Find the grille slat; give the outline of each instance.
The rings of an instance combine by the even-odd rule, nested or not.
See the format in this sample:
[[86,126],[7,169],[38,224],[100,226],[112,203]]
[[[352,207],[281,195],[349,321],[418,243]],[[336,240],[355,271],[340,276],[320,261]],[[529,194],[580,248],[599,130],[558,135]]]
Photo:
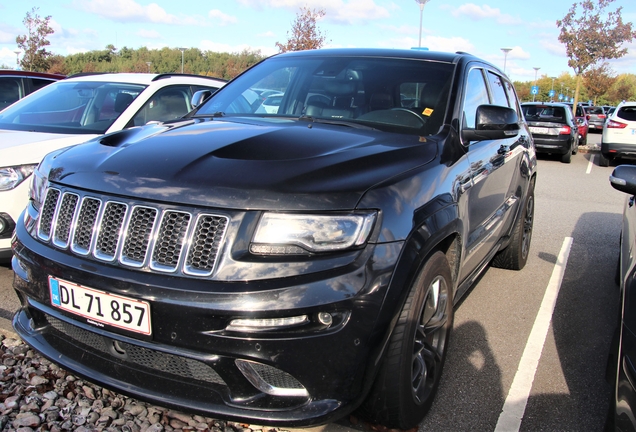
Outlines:
[[62,249],[70,248],[73,253],[107,262],[118,263],[127,267],[162,272],[177,272],[194,277],[209,277],[214,271],[218,254],[222,246],[229,220],[226,216],[169,209],[158,206],[139,205],[139,203],[115,201],[104,197],[87,196],[75,191],[63,191],[56,188],[50,188],[43,204],[38,227],[38,238]]

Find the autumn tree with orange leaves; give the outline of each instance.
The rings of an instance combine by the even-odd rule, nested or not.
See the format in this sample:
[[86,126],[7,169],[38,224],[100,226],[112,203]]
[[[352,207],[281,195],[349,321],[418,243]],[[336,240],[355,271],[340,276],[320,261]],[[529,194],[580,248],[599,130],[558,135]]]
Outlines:
[[583,0],[579,3],[574,3],[565,17],[561,20],[557,20],[557,25],[561,30],[558,40],[565,45],[567,55],[569,59],[568,64],[574,71],[576,76],[576,86],[574,102],[575,106],[578,102],[582,76],[589,68],[604,60],[621,58],[627,53],[627,49],[622,46],[625,42],[630,42],[636,37],[636,33],[633,29],[632,23],[624,23],[622,19],[622,6],[613,11],[606,12],[606,9],[616,0]]
[[325,34],[318,29],[317,22],[326,15],[325,9],[311,9],[304,7],[297,13],[295,21],[292,23],[291,36],[288,31],[288,41],[284,44],[276,41],[276,46],[281,53],[291,51],[318,49],[322,47],[326,39]]

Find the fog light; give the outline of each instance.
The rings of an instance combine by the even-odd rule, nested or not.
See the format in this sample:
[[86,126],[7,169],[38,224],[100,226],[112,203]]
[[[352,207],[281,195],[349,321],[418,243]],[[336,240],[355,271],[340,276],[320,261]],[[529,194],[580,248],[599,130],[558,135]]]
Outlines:
[[11,217],[6,213],[0,213],[0,238],[9,238],[12,234],[15,227],[15,223]]
[[320,323],[326,326],[330,326],[333,322],[333,318],[332,315],[326,312],[322,312],[318,314],[318,319]]
[[245,318],[231,320],[226,329],[232,331],[264,331],[273,330],[296,326],[304,324],[309,321],[307,315],[301,315],[301,316],[278,318],[251,319]]

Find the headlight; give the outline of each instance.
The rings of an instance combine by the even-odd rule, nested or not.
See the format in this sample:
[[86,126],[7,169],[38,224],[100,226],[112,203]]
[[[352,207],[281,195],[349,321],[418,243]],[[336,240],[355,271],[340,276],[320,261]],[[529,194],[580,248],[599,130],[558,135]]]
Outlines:
[[39,212],[44,199],[44,195],[48,181],[48,177],[41,172],[41,166],[33,171],[33,176],[29,192],[30,201],[34,208]]
[[25,180],[33,171],[38,164],[29,164],[20,166],[6,167],[0,168],[0,191],[5,191],[10,190],[15,188]]
[[376,217],[375,213],[324,215],[313,215],[265,213],[259,222],[250,249],[251,253],[264,254],[305,254],[309,252],[319,252],[338,251],[364,244],[368,239]]

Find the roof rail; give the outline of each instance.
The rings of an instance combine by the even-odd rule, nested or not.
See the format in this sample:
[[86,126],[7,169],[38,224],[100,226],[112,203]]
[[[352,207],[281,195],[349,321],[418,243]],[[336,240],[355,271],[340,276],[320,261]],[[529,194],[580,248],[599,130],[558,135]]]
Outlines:
[[170,73],[161,73],[163,74],[159,74],[152,79],[152,81],[174,77],[194,77],[210,79],[217,80],[225,82],[229,81],[228,80],[220,78],[201,75],[193,74]]
[[69,76],[66,78],[72,78],[85,76],[100,75],[110,73],[108,72],[81,72]]

